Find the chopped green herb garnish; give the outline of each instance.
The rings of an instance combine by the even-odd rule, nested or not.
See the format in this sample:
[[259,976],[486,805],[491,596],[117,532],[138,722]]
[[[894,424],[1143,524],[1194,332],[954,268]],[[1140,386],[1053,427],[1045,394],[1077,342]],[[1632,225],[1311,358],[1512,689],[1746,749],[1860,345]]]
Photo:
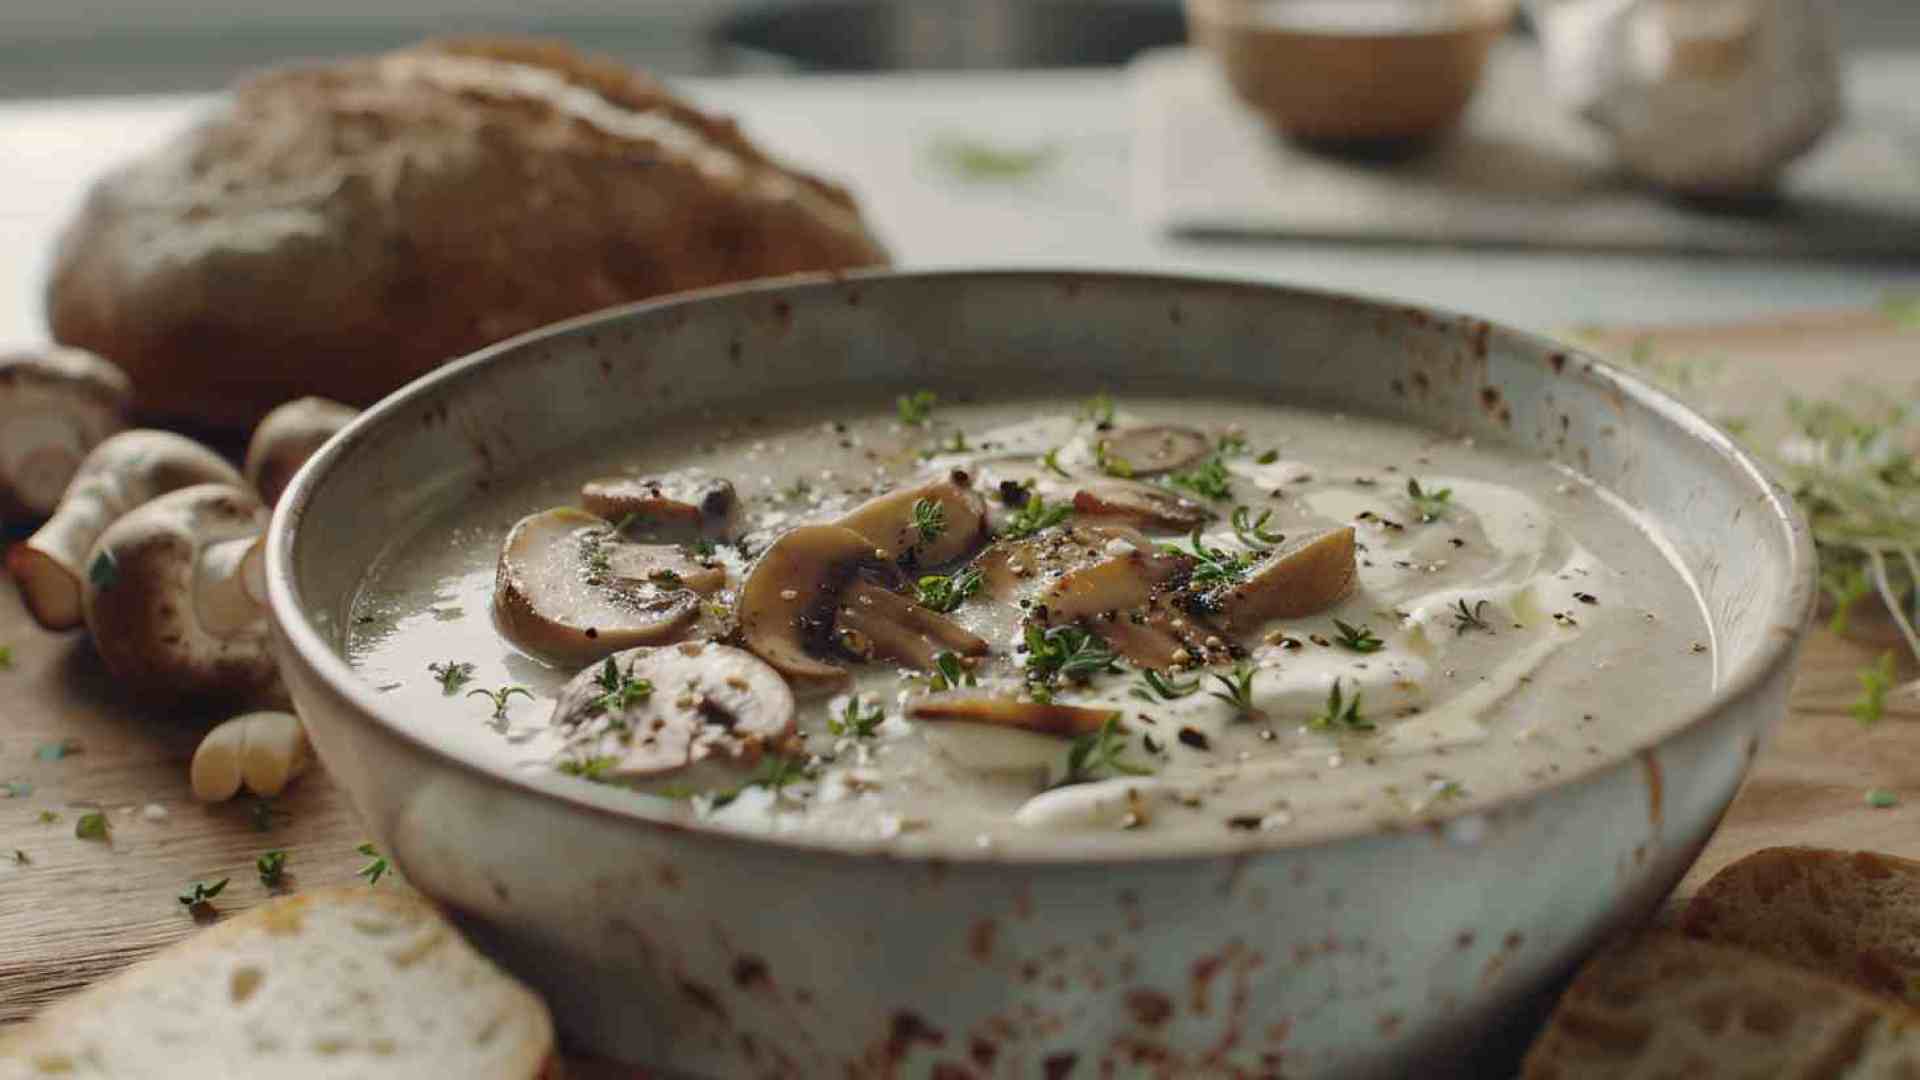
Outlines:
[[781,492],[783,497],[789,501],[800,501],[806,499],[812,492],[812,486],[803,478],[797,478]]
[[837,737],[868,738],[873,736],[886,716],[879,706],[865,707],[860,695],[851,695],[840,715],[830,715],[827,724],[829,733]]
[[1107,475],[1125,479],[1134,477],[1134,468],[1126,458],[1111,453],[1107,439],[1101,439],[1095,443],[1096,466]]
[[1070,478],[1071,474],[1058,463],[1059,446],[1047,450],[1042,456],[1041,462],[1045,468],[1063,478]]
[[430,663],[428,669],[442,687],[444,696],[453,696],[472,679],[476,667],[473,663],[447,661]]
[[980,571],[969,567],[951,575],[928,575],[918,578],[915,584],[917,603],[931,610],[944,614],[953,612],[966,600],[980,591],[984,580]]
[[118,569],[116,559],[110,551],[102,550],[95,555],[88,569],[89,582],[97,589],[105,590],[114,586],[118,579]]
[[935,670],[928,681],[930,690],[938,692],[977,684],[977,678],[968,670],[958,654],[948,651],[942,651],[934,657]]
[[1457,635],[1463,635],[1470,630],[1483,630],[1491,632],[1492,628],[1483,616],[1484,609],[1489,605],[1485,599],[1478,601],[1470,607],[1465,598],[1457,600],[1452,616]]
[[1434,521],[1445,515],[1452,492],[1450,488],[1436,489],[1423,489],[1416,479],[1408,478],[1406,490],[1416,512],[1423,523]]
[[579,777],[595,783],[606,782],[608,773],[619,764],[619,758],[614,755],[592,755],[580,758],[571,758],[560,761],[556,766],[557,770],[566,775]]
[[1215,454],[1193,470],[1170,474],[1167,478],[1168,483],[1188,490],[1209,500],[1224,500],[1232,498],[1231,476],[1220,456]]
[[1118,712],[1109,714],[1097,731],[1075,737],[1069,751],[1065,784],[1091,782],[1107,774],[1148,775],[1153,769],[1123,760],[1121,755],[1126,751],[1127,733],[1120,729]]
[[1246,452],[1248,444],[1246,437],[1242,434],[1237,432],[1227,432],[1220,437],[1217,444],[1217,453],[1222,456],[1240,456]]
[[1375,727],[1372,721],[1364,717],[1361,711],[1361,693],[1357,688],[1351,698],[1345,698],[1337,676],[1331,684],[1325,708],[1309,721],[1309,727],[1318,730],[1372,731]]
[[597,674],[594,682],[603,693],[587,706],[589,715],[604,713],[618,714],[647,699],[655,689],[649,680],[631,676],[631,662],[627,673],[620,672],[612,656],[607,656]]
[[913,503],[911,509],[911,524],[918,534],[921,542],[926,543],[933,541],[945,532],[947,527],[945,507],[939,500],[929,497],[923,497]]
[[0,670],[6,670],[12,668],[14,661],[12,650],[10,646],[0,645]]
[[1876,662],[1858,672],[1856,676],[1862,688],[1861,698],[1850,706],[1850,712],[1862,725],[1871,725],[1883,717],[1886,696],[1893,687],[1895,678],[1894,655],[1890,650],[1882,653]]
[[507,711],[512,698],[516,694],[531,700],[535,700],[533,695],[527,687],[516,685],[507,685],[494,690],[477,689],[467,693],[469,698],[477,696],[488,700],[492,707],[492,719],[503,721],[507,719]]
[[1195,529],[1190,536],[1190,548],[1184,549],[1177,544],[1162,544],[1161,548],[1168,553],[1187,556],[1196,560],[1189,581],[1194,586],[1204,591],[1234,585],[1245,579],[1252,566],[1252,561],[1243,555],[1231,554],[1222,549],[1209,547],[1202,542],[1200,530]]
[[41,810],[38,815],[38,820],[40,824],[50,824],[57,823],[60,819],[60,815],[56,811],[48,810]]
[[1030,493],[1027,499],[1010,516],[1001,530],[1000,536],[1012,539],[1024,538],[1061,523],[1068,517],[1072,507],[1065,504],[1048,504],[1038,493]]
[[1255,459],[1256,463],[1262,465],[1269,465],[1278,461],[1280,455],[1278,449],[1270,449],[1258,455]]
[[388,858],[380,853],[371,842],[364,842],[355,848],[358,853],[369,858],[370,861],[357,871],[356,875],[367,879],[369,885],[377,885],[379,881],[391,868]]
[[1171,701],[1190,696],[1200,688],[1198,678],[1181,681],[1164,676],[1151,668],[1142,670],[1139,684],[1132,691],[1132,696],[1144,701]]
[[1867,791],[1865,795],[1865,801],[1869,806],[1882,809],[1895,807],[1898,803],[1898,798],[1893,791],[1882,788],[1874,788]]
[[98,811],[90,811],[76,820],[75,835],[78,839],[105,841],[109,839],[110,828],[105,813]]
[[1266,527],[1272,515],[1272,510],[1263,510],[1255,519],[1249,506],[1235,506],[1230,518],[1231,527],[1242,544],[1251,549],[1264,551],[1283,542],[1283,535]]
[[1863,564],[1839,566],[1821,566],[1819,578],[1820,585],[1833,604],[1833,612],[1828,625],[1832,633],[1846,634],[1854,607],[1871,593],[1873,587]]
[[926,390],[921,390],[897,398],[896,402],[899,419],[904,424],[911,426],[922,426],[928,423],[938,399],[934,393]]
[[287,852],[277,849],[266,852],[256,858],[256,870],[262,885],[268,888],[273,888],[282,884],[285,878],[285,866],[287,859]]
[[176,897],[180,903],[191,910],[205,907],[223,891],[230,879],[223,878],[210,884],[199,882],[192,883],[191,890]]
[[1120,671],[1116,657],[1104,640],[1087,629],[1077,626],[1041,627],[1029,624],[1024,636],[1027,653],[1025,670],[1028,683],[1044,687],[1060,679],[1084,683],[1096,674]]
[[1212,674],[1212,679],[1220,685],[1221,689],[1208,691],[1211,696],[1226,703],[1234,709],[1239,718],[1252,718],[1261,714],[1254,706],[1252,696],[1252,682],[1255,672],[1254,666],[1250,663],[1243,661],[1236,665],[1230,675]]
[[709,539],[698,539],[691,546],[691,551],[694,558],[702,561],[714,558],[717,553],[717,545]]
[[1043,170],[1058,154],[1058,145],[1050,143],[1026,148],[999,146],[969,136],[947,135],[936,139],[930,148],[933,159],[963,180],[974,181],[1012,181],[1023,180]]
[[1339,634],[1337,641],[1341,646],[1358,653],[1372,653],[1380,650],[1384,644],[1365,624],[1356,626],[1335,618],[1334,622]]

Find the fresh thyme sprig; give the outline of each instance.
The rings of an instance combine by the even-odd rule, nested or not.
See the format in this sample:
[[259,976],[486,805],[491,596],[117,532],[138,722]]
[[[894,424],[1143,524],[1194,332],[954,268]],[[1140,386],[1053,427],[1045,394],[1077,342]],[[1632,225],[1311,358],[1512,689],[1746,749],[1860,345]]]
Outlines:
[[928,575],[918,578],[915,584],[916,598],[919,604],[931,610],[944,614],[953,612],[965,601],[980,591],[984,580],[980,571],[973,568],[966,568],[951,575]]
[[1084,682],[1097,674],[1120,671],[1116,656],[1103,639],[1085,628],[1074,626],[1043,627],[1028,625],[1023,636],[1027,652],[1025,671],[1030,687],[1045,688],[1062,679],[1073,682]]
[[1230,517],[1231,528],[1241,543],[1250,549],[1264,552],[1285,541],[1283,534],[1265,527],[1272,516],[1272,510],[1262,510],[1255,519],[1249,506],[1241,505],[1234,508]]
[[943,651],[936,654],[934,658],[935,671],[929,678],[929,689],[936,692],[976,685],[978,681],[955,652]]
[[371,842],[364,842],[356,846],[356,851],[370,860],[357,871],[356,875],[367,879],[369,885],[377,885],[381,878],[388,873],[391,868],[390,860],[378,851]]
[[923,497],[913,503],[911,509],[911,524],[917,533],[922,543],[928,543],[936,539],[946,531],[947,526],[945,505],[932,497]]
[[837,737],[848,737],[859,739],[872,737],[885,718],[884,711],[878,706],[867,707],[859,695],[851,695],[840,714],[830,714],[827,723],[828,733]]
[[1451,614],[1457,635],[1463,635],[1470,630],[1481,630],[1492,632],[1491,626],[1483,616],[1484,609],[1489,605],[1485,599],[1475,602],[1470,608],[1465,598],[1459,598]]
[[1024,502],[1011,514],[999,533],[1003,538],[1018,539],[1028,537],[1064,521],[1072,508],[1066,504],[1048,504],[1037,492],[1030,492]]
[[1310,727],[1319,730],[1371,731],[1375,729],[1374,723],[1362,714],[1362,694],[1357,688],[1350,698],[1344,697],[1339,678],[1335,677],[1331,685],[1324,710],[1308,721]]
[[445,661],[430,663],[428,669],[442,687],[444,696],[453,696],[472,679],[476,666],[468,662]]
[[1252,682],[1255,672],[1254,666],[1250,663],[1243,661],[1238,663],[1229,675],[1215,673],[1211,677],[1222,689],[1209,691],[1209,695],[1232,706],[1238,718],[1257,718],[1261,711],[1255,708],[1252,697]]
[[1215,454],[1192,470],[1170,474],[1167,478],[1168,483],[1188,490],[1209,500],[1226,500],[1232,497],[1231,477],[1220,455]]
[[516,695],[522,696],[534,701],[534,696],[527,687],[516,685],[506,685],[495,690],[477,689],[468,692],[467,697],[483,697],[492,705],[492,719],[503,721],[507,719],[507,712],[512,699]]
[[594,681],[602,693],[589,704],[589,714],[608,713],[618,714],[649,697],[654,689],[650,681],[644,678],[636,678],[631,675],[631,664],[627,673],[621,673],[612,656],[607,656]]
[[1161,544],[1162,549],[1168,553],[1189,556],[1196,561],[1190,577],[1191,584],[1197,588],[1207,590],[1236,584],[1245,579],[1252,566],[1252,561],[1246,557],[1208,546],[1201,539],[1201,533],[1197,528],[1190,536],[1188,548],[1183,549],[1177,544]]
[[1098,730],[1075,737],[1069,751],[1067,774],[1063,784],[1085,783],[1098,779],[1107,774],[1146,775],[1152,772],[1151,768],[1124,760],[1122,756],[1126,748],[1127,734],[1118,726],[1119,714],[1114,712],[1106,718]]
[[1184,681],[1164,676],[1150,668],[1141,671],[1139,683],[1131,690],[1131,696],[1144,701],[1170,701],[1184,698],[1198,691],[1200,684],[1197,678]]
[[1354,625],[1335,618],[1334,623],[1338,632],[1337,643],[1348,650],[1359,653],[1370,653],[1379,651],[1385,643],[1364,624]]
[[897,413],[901,422],[909,426],[923,426],[928,423],[938,399],[935,394],[927,390],[919,390],[907,395],[900,396],[896,399]]

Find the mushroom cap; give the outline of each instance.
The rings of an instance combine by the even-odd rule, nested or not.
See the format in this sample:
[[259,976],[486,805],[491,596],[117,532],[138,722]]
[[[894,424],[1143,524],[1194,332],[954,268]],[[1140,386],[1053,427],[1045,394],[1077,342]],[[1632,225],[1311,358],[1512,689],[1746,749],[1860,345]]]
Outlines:
[[702,595],[724,584],[724,571],[695,562],[672,545],[645,545],[622,540],[608,521],[575,508],[561,507],[528,515],[515,524],[503,545],[496,569],[494,616],[505,635],[530,653],[561,664],[587,664],[620,649],[669,643],[693,634],[702,614]]
[[314,452],[358,415],[358,410],[326,398],[309,396],[286,402],[264,416],[254,430],[245,455],[243,473],[268,506],[274,505],[297,471]]
[[123,427],[132,383],[116,366],[85,350],[56,346],[0,353],[0,514],[39,518],[53,511],[86,454],[96,445]]
[[[987,539],[988,523],[985,504],[966,473],[957,471],[946,477],[879,495],[855,507],[835,523],[866,537],[880,558],[912,562],[915,566],[939,566],[967,555]],[[915,523],[914,507],[924,499],[936,504],[943,526],[934,536],[924,536]]]
[[247,489],[227,484],[200,484],[160,496],[120,518],[99,537],[92,556],[112,569],[90,577],[83,596],[86,622],[102,660],[113,676],[140,691],[169,698],[201,697],[256,701],[281,696],[275,663],[269,651],[267,622],[245,579],[257,563],[258,546],[270,514]]
[[1140,477],[1151,476],[1188,468],[1197,464],[1213,451],[1212,441],[1201,431],[1178,425],[1142,425],[1118,429],[1099,435],[1097,441],[1107,459],[1123,461],[1130,475]]
[[[795,732],[795,698],[786,681],[769,665],[745,650],[712,642],[687,642],[658,647],[639,647],[615,653],[576,675],[563,689],[554,706],[553,724],[573,728],[590,727],[589,738],[611,749],[619,762],[601,775],[646,778],[677,772],[707,760],[751,765],[765,749],[780,749]],[[621,681],[650,683],[651,691],[643,695],[608,695]]]
[[722,536],[730,529],[738,501],[732,482],[697,469],[684,469],[658,476],[617,476],[597,478],[582,485],[581,504],[590,512],[615,522],[632,517],[636,524],[649,527],[691,529]]
[[1246,631],[1270,619],[1304,617],[1333,607],[1353,589],[1357,576],[1354,527],[1344,526],[1315,535],[1271,553],[1246,580],[1217,594],[1217,609],[1224,624],[1232,631]]
[[838,686],[848,678],[847,669],[818,659],[808,653],[808,641],[824,639],[833,624],[832,608],[842,588],[862,564],[884,557],[872,540],[858,532],[838,525],[807,525],[787,530],[762,552],[743,580],[736,606],[739,629],[746,647],[786,676],[824,687]]
[[93,448],[81,463],[53,516],[26,541],[8,550],[6,564],[36,621],[49,630],[71,629],[82,621],[83,584],[90,552],[102,532],[122,515],[161,494],[201,483],[243,484],[240,474],[214,451],[182,435],[151,429],[136,429],[112,435]]

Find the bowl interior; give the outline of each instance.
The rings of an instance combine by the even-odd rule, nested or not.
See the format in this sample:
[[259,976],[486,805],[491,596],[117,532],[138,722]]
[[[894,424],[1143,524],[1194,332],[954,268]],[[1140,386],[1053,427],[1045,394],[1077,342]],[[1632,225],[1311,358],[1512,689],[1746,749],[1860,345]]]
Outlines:
[[[1274,286],[1178,278],[1031,271],[892,274],[776,281],[612,310],[535,332],[454,363],[404,388],[367,412],[307,464],[280,503],[268,547],[274,616],[291,646],[360,711],[443,757],[485,771],[453,737],[406,724],[342,659],[346,615],[365,570],[396,539],[540,461],[649,425],[679,424],[691,409],[737,410],[859,387],[866,397],[928,387],[944,394],[991,393],[994,387],[1065,393],[1193,390],[1376,415],[1517,446],[1568,464],[1665,524],[1673,558],[1696,580],[1715,637],[1717,698],[1702,714],[1664,717],[1662,739],[1747,691],[1788,659],[1812,599],[1811,543],[1788,498],[1722,432],[1642,382],[1561,345],[1453,314]],[[559,777],[500,774],[506,781],[586,804],[617,805],[596,786]],[[640,800],[617,800],[621,812],[649,817]]]

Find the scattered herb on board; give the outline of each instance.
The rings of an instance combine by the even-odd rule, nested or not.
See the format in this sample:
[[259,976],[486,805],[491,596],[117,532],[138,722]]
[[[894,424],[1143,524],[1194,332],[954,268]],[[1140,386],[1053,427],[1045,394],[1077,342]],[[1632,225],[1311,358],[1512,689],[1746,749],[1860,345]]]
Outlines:
[[1866,792],[1865,801],[1870,806],[1881,809],[1892,808],[1898,804],[1898,798],[1892,791],[1882,788],[1874,788]]
[[279,887],[285,880],[285,865],[287,861],[287,853],[283,850],[276,849],[267,851],[256,858],[256,870],[262,885],[268,888]]
[[1421,522],[1426,523],[1432,522],[1444,516],[1448,508],[1452,492],[1450,488],[1434,489],[1423,489],[1416,479],[1409,478],[1406,487],[1407,494]]
[[180,894],[177,898],[180,904],[197,914],[210,909],[212,901],[222,893],[230,879],[224,878],[210,884],[196,881],[192,883],[189,891]]
[[1000,531],[1002,537],[1012,539],[1026,538],[1066,520],[1071,508],[1066,503],[1049,505],[1038,493],[1031,493],[1008,519]]
[[837,737],[848,737],[859,739],[872,737],[885,718],[883,710],[878,705],[867,707],[860,695],[851,695],[839,715],[830,714],[827,723],[828,732]]
[[38,822],[43,825],[57,823],[60,819],[59,813],[55,811],[42,809],[38,815]]
[[1065,784],[1083,783],[1098,779],[1107,774],[1148,775],[1153,769],[1124,760],[1122,756],[1126,748],[1127,735],[1119,726],[1119,713],[1108,714],[1098,730],[1075,737],[1069,751]]
[[82,840],[109,841],[110,828],[105,813],[98,811],[91,811],[82,815],[76,820],[75,837]]
[[88,572],[89,582],[97,589],[107,589],[113,587],[118,579],[118,568],[116,560],[110,551],[102,550],[97,554],[89,565]]
[[1243,661],[1238,663],[1229,675],[1213,674],[1212,679],[1220,685],[1221,689],[1208,691],[1211,696],[1226,703],[1233,708],[1238,718],[1257,718],[1262,714],[1253,705],[1251,684],[1255,671],[1253,664]]
[[82,753],[81,743],[71,738],[65,738],[55,742],[43,744],[36,748],[35,753],[36,759],[49,762],[58,761],[70,756]]
[[356,876],[366,878],[369,885],[377,885],[380,880],[391,868],[388,858],[381,854],[371,842],[363,842],[354,849],[360,854],[367,857],[371,860],[356,872]]
[[1384,647],[1384,642],[1379,638],[1365,624],[1353,625],[1336,618],[1333,620],[1338,633],[1337,644],[1353,652],[1365,654],[1378,651]]
[[915,501],[911,507],[911,523],[923,543],[931,542],[944,533],[947,527],[945,507],[940,501],[930,497],[924,497]]
[[249,809],[250,822],[255,831],[263,833],[270,831],[278,823],[290,820],[292,815],[288,812],[277,809],[269,799],[259,798],[254,800]]
[[929,680],[929,689],[936,692],[976,685],[977,681],[958,655],[950,651],[941,651],[934,658],[935,670]]
[[1458,599],[1452,613],[1453,624],[1457,635],[1463,635],[1470,630],[1481,630],[1492,632],[1491,626],[1484,617],[1484,610],[1488,605],[1488,600],[1480,600],[1469,606],[1465,598]]
[[0,670],[7,670],[12,668],[14,660],[11,646],[4,645],[0,645]]
[[1250,549],[1263,552],[1284,541],[1283,534],[1265,527],[1272,516],[1272,510],[1262,510],[1255,519],[1249,506],[1241,505],[1235,507],[1230,516],[1231,528],[1241,543]]
[[910,426],[923,426],[928,423],[938,399],[932,391],[920,390],[910,394],[899,396],[896,400],[897,414],[901,423]]
[[428,669],[442,687],[444,696],[453,696],[472,679],[475,668],[474,664],[466,662],[445,661],[429,663]]
[[917,602],[930,610],[944,614],[953,612],[966,600],[976,594],[982,586],[984,578],[979,570],[969,567],[950,575],[928,575],[918,578],[915,584]]
[[478,689],[469,691],[467,697],[482,697],[492,705],[491,717],[495,720],[503,721],[507,719],[507,712],[512,699],[516,694],[535,701],[534,696],[528,688],[518,685],[507,685],[494,690]]
[[1151,668],[1141,671],[1139,683],[1130,691],[1133,697],[1147,702],[1177,700],[1191,695],[1199,690],[1200,684],[1197,678],[1181,681],[1164,676]]
[[1883,717],[1886,697],[1895,684],[1894,652],[1887,651],[1882,653],[1877,662],[1859,671],[1856,676],[1862,688],[1862,697],[1850,706],[1850,712],[1863,725],[1870,725],[1877,722]]
[[1340,681],[1336,676],[1331,685],[1324,710],[1308,721],[1308,726],[1316,730],[1372,731],[1376,725],[1362,714],[1362,695],[1357,688],[1350,698],[1344,696]]
[[932,159],[961,179],[978,182],[983,181],[1006,182],[1026,179],[1040,172],[1052,162],[1058,153],[1058,147],[1051,143],[1027,147],[1012,147],[990,143],[971,136],[944,135],[935,139],[931,146]]
[[1168,484],[1185,489],[1210,500],[1226,500],[1232,498],[1231,477],[1220,455],[1214,454],[1199,466],[1189,471],[1172,473],[1167,478]]

